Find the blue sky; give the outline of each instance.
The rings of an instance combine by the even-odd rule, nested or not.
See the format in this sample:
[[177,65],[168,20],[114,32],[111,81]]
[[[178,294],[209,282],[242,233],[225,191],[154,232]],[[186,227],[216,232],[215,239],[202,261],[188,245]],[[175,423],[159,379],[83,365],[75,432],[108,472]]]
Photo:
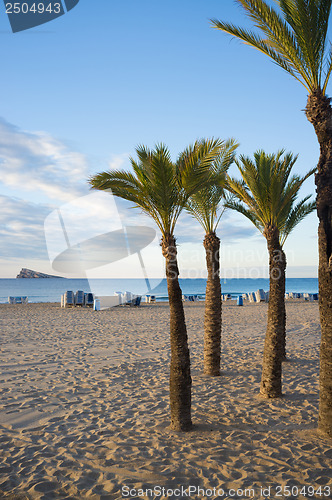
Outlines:
[[[80,0],[79,4],[65,15],[45,25],[15,34],[11,32],[3,3],[0,4],[0,50],[2,64],[0,122],[0,198],[2,218],[0,225],[0,277],[15,277],[22,266],[53,274],[45,243],[44,220],[53,210],[90,192],[86,182],[89,175],[114,167],[129,167],[128,159],[139,143],[152,147],[161,140],[168,145],[174,157],[190,143],[201,137],[233,137],[240,143],[239,152],[250,155],[259,148],[273,153],[282,148],[300,155],[293,170],[302,174],[316,165],[319,152],[314,130],[305,117],[306,90],[263,55],[211,27],[209,18],[219,18],[244,26],[250,25],[234,0],[189,0],[161,2],[129,0]],[[227,211],[218,230],[222,240],[223,274],[229,277],[250,277],[267,276],[267,256],[265,240],[245,218]],[[288,276],[317,276],[317,217],[312,213],[290,236],[285,247],[288,258]],[[204,271],[203,233],[196,222],[185,215],[180,220],[177,230],[181,276],[201,276]],[[118,206],[123,221],[133,219],[135,213],[121,201]],[[303,196],[314,192],[314,180],[309,178],[302,190]]]

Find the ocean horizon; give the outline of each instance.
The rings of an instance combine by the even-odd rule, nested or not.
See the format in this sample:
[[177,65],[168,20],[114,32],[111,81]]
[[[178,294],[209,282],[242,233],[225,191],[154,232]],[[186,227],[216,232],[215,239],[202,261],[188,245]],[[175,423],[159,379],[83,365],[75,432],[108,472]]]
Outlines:
[[[154,294],[158,301],[168,300],[166,279],[153,279],[149,280],[135,279],[78,279],[56,278],[14,278],[8,279],[2,278],[0,282],[0,303],[8,303],[8,296],[27,296],[29,301],[33,303],[46,302],[60,302],[61,296],[66,290],[91,292],[97,295],[112,295],[118,291],[124,292],[129,291],[138,295]],[[229,294],[234,298],[243,293],[249,293],[262,289],[268,292],[269,286],[269,280],[265,278],[249,279],[239,278],[221,279],[222,294]],[[318,293],[318,278],[286,278],[286,292],[305,293]],[[206,279],[179,278],[179,282],[183,294],[190,295],[195,294],[205,298]]]

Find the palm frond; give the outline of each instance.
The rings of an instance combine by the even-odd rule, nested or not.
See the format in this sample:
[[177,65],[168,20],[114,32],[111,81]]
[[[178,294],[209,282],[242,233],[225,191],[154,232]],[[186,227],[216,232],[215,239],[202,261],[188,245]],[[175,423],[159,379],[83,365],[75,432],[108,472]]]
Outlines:
[[[234,139],[229,139],[225,142],[219,140],[217,149],[212,147],[210,156],[205,156],[206,162],[205,166],[208,170],[210,178],[208,183],[200,189],[191,194],[186,203],[186,209],[201,225],[204,229],[206,233],[215,232],[223,211],[220,207],[221,201],[224,195],[226,174],[229,167],[234,160],[236,150],[238,146]],[[208,145],[204,140],[198,142],[205,152]]]
[[327,59],[327,69],[324,68],[326,56],[327,32],[332,0],[275,0],[279,7],[280,13],[275,9],[271,7],[263,0],[237,0],[257,29],[259,33],[237,27],[232,24],[213,19],[212,26],[237,38],[265,54],[307,88],[311,92],[321,89],[325,92],[332,68],[330,55]]
[[291,171],[298,156],[280,150],[275,155],[267,154],[263,151],[257,151],[254,155],[254,161],[242,155],[236,163],[242,178],[242,181],[227,177],[227,189],[236,196],[237,201],[226,204],[248,217],[262,233],[266,227],[272,226],[279,230],[281,246],[293,228],[312,210],[312,206],[306,203],[310,196],[305,198],[298,205],[294,206],[300,189],[305,180],[314,173],[316,169],[311,169],[305,176],[294,175],[290,177]]
[[253,211],[252,211],[243,204],[241,202],[237,201],[234,199],[225,202],[224,206],[226,208],[234,210],[240,213],[250,220],[260,232],[264,232],[261,224],[259,220],[255,215]]
[[288,217],[284,228],[280,235],[281,240],[280,241],[282,247],[286,240],[289,235],[293,230],[304,218],[315,210],[316,210],[316,204],[314,201],[307,203],[306,202],[311,198],[311,194],[299,202],[290,212]]
[[157,144],[152,151],[142,144],[136,148],[137,160],[130,158],[132,171],[114,171],[102,172],[91,177],[88,181],[93,188],[101,190],[111,190],[114,195],[132,202],[146,214],[153,218],[163,235],[168,234],[174,235],[175,225],[179,216],[190,196],[207,185],[211,176],[208,168],[212,158],[217,155],[223,144],[219,139],[197,141],[180,154],[177,162],[173,162],[168,148],[163,144]]

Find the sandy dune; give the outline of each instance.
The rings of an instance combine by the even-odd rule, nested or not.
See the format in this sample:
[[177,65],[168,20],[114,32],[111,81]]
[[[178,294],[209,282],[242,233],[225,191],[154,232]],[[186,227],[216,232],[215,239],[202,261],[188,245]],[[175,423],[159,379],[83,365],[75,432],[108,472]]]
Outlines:
[[319,325],[318,304],[295,301],[287,303],[289,362],[284,364],[283,382],[285,398],[268,402],[258,397],[267,304],[247,304],[241,308],[232,303],[224,304],[222,353],[223,377],[211,379],[202,375],[202,335],[204,303],[186,303],[185,307],[192,360],[194,431],[183,434],[170,431],[168,427],[169,313],[167,304],[144,305],[139,308],[120,307],[98,313],[88,309],[63,309],[57,304],[1,305],[0,397],[0,498],[25,499],[84,499],[113,500],[123,498],[226,498],[277,499],[332,498],[332,441],[324,440],[316,434],[318,407]]

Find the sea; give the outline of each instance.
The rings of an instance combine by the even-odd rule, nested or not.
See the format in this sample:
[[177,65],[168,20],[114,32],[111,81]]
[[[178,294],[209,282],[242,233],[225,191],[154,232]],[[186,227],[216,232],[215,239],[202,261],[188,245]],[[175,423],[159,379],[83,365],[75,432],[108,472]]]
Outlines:
[[[153,279],[147,281],[139,279],[78,279],[56,278],[15,278],[13,279],[0,279],[0,303],[8,303],[8,296],[27,296],[29,302],[35,303],[46,302],[60,302],[62,294],[70,290],[74,292],[81,290],[99,295],[112,295],[116,292],[123,292],[128,291],[138,295],[155,295],[157,301],[164,301],[168,300],[166,279],[161,280]],[[243,293],[255,292],[259,289],[269,290],[269,279],[237,279],[221,279],[222,294],[229,294],[235,299]],[[286,292],[303,293],[318,293],[318,278],[286,278]],[[183,295],[197,295],[204,300],[206,283],[206,279],[179,279]]]

